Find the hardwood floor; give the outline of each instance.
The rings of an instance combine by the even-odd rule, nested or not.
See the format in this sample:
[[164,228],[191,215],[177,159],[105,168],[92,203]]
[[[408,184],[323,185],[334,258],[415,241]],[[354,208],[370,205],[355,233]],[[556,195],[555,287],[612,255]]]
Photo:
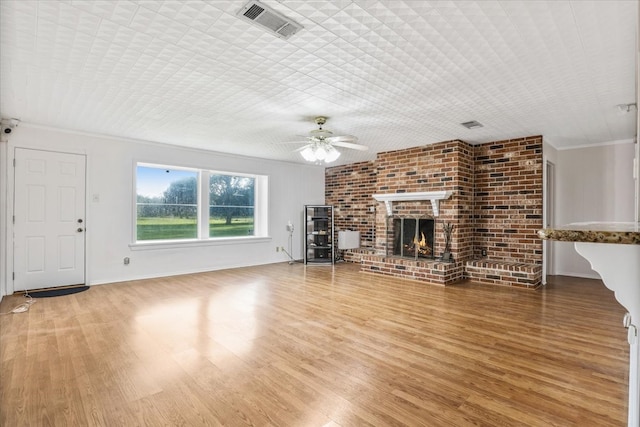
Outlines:
[[[0,316],[0,426],[195,426],[206,425],[251,426],[395,426],[626,426],[627,402],[628,348],[622,321],[624,310],[600,281],[559,277],[539,291],[491,287],[467,283],[446,288],[358,272],[358,265],[340,263],[333,267],[283,263],[185,276],[93,286],[89,291],[62,297],[38,299],[27,313]],[[16,295],[3,298],[0,311],[6,312],[25,299]]]

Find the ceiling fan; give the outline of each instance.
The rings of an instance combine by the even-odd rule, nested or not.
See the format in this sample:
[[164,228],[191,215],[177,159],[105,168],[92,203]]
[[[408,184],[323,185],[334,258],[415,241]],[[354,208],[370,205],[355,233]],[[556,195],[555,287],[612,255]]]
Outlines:
[[341,154],[335,147],[340,147],[364,151],[368,150],[368,147],[355,143],[359,140],[356,136],[346,135],[334,136],[331,131],[323,128],[323,126],[326,122],[327,118],[323,116],[317,116],[314,121],[318,125],[318,129],[310,131],[306,141],[294,141],[291,143],[305,143],[306,145],[295,150],[296,152],[300,152],[304,159],[311,162],[322,161],[329,163],[335,161]]

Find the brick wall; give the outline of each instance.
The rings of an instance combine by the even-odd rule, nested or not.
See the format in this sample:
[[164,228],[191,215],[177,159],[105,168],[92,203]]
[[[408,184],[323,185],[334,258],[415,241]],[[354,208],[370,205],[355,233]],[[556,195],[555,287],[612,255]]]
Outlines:
[[[385,254],[387,240],[385,236],[387,216],[384,204],[374,201],[372,194],[385,193],[454,190],[452,198],[440,202],[440,216],[436,218],[435,254],[440,255],[444,248],[442,224],[449,221],[455,225],[452,241],[452,252],[456,262],[480,257],[482,248],[486,248],[489,259],[540,264],[542,259],[542,244],[535,232],[542,227],[542,136],[524,138],[488,143],[476,146],[457,140],[401,150],[379,153],[375,162],[363,162],[326,169],[325,203],[335,206],[336,229],[351,229],[360,231],[363,246],[374,247],[379,254]],[[433,216],[430,202],[421,202],[394,202],[394,215]]]
[[542,227],[543,190],[542,177],[542,136],[534,136],[525,138],[501,141],[475,146],[475,211],[474,216],[475,226],[474,235],[475,257],[480,258],[483,247],[487,252],[487,258],[495,260],[504,260],[540,264],[542,260],[542,241],[536,236],[536,231]]
[[375,220],[375,214],[374,207],[376,203],[372,196],[375,192],[376,186],[376,170],[374,162],[362,162],[341,166],[327,168],[325,172],[325,203],[334,206],[334,223],[336,231],[343,230],[354,230],[360,232],[361,246],[366,247],[373,247]]

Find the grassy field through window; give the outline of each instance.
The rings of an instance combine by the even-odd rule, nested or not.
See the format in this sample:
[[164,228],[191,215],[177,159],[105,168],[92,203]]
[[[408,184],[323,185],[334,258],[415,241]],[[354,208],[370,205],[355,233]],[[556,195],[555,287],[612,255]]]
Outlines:
[[[142,217],[137,219],[137,241],[152,240],[191,239],[197,238],[197,220],[193,218]],[[221,218],[212,218],[209,223],[209,237],[231,237],[250,236],[254,234],[254,221],[252,217],[247,218],[235,218],[227,225],[225,219]]]

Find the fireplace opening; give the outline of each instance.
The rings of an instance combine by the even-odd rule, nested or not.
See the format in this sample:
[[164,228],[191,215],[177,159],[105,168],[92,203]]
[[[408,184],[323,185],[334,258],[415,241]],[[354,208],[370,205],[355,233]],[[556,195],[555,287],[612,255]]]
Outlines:
[[401,218],[390,218],[393,232],[391,234],[393,239],[392,246],[394,256],[406,257],[415,259],[422,258],[426,258],[431,259],[435,258],[434,253],[434,244],[435,222],[434,218],[412,218],[405,217]]

